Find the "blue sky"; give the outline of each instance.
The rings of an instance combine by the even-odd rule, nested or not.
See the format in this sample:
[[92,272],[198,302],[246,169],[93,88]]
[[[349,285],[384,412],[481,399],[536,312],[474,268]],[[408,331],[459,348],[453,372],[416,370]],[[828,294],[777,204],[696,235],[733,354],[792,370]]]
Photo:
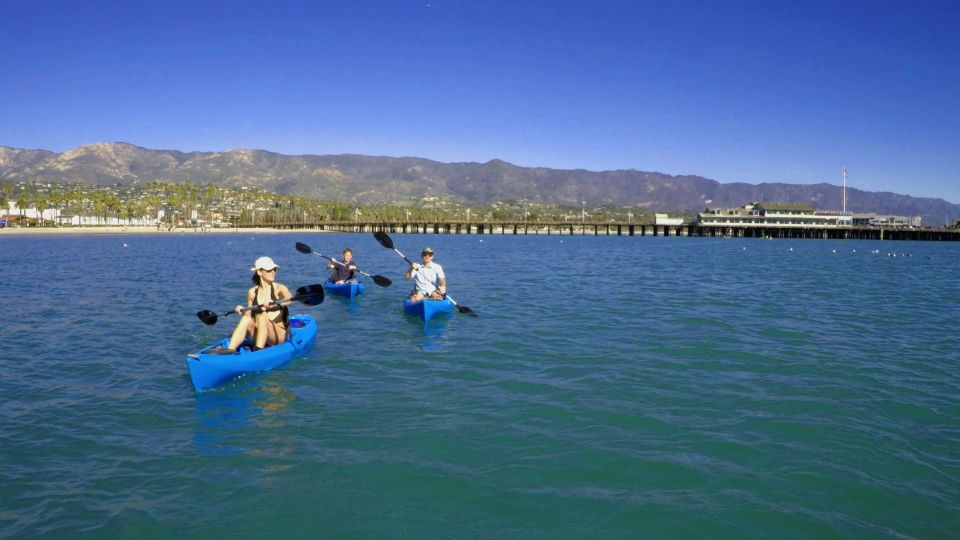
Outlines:
[[846,166],[852,188],[960,200],[960,1],[893,1],[565,2],[338,1],[334,2],[55,2],[0,0],[0,145],[61,151],[93,142],[122,141],[149,148],[197,151],[254,148],[289,154],[356,154],[423,157],[445,162],[502,159],[518,165],[601,170],[629,168],[673,174],[695,174],[725,182],[840,183]]

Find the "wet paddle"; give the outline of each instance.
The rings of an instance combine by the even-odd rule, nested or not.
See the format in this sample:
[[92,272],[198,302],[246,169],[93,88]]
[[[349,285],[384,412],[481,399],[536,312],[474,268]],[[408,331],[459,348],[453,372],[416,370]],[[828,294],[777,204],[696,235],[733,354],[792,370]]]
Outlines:
[[[295,290],[297,294],[289,298],[281,300],[277,303],[272,302],[265,304],[250,306],[242,310],[243,313],[254,310],[260,310],[271,307],[287,305],[298,301],[303,304],[309,306],[314,306],[323,302],[324,296],[323,284],[314,284],[301,287]],[[217,313],[209,310],[202,310],[197,313],[197,317],[205,324],[210,325],[216,324],[219,317],[226,317],[236,312],[232,310],[221,313]]]
[[[392,239],[383,231],[378,231],[373,234],[374,236],[381,245],[388,249],[392,250],[402,257],[410,266],[413,266],[413,262],[397,249],[394,246]],[[450,300],[460,313],[477,316],[473,310],[466,306],[459,305],[450,295],[447,294],[443,296]]]
[[[346,266],[345,264],[322,254],[312,250],[310,246],[297,241],[296,246],[297,251],[306,254],[314,254],[322,257],[334,263],[342,266]],[[373,279],[376,284],[382,287],[389,287],[392,283],[392,281],[384,276],[380,275],[371,275],[358,269],[357,272]]]

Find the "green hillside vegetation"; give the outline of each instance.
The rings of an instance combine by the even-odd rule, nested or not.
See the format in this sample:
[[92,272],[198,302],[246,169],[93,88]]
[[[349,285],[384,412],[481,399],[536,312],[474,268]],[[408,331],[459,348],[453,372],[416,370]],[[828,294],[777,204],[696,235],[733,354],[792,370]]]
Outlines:
[[0,183],[0,208],[7,208],[9,202],[15,203],[22,215],[26,209],[59,210],[59,220],[41,220],[35,225],[52,227],[68,225],[74,216],[93,217],[93,224],[106,224],[113,218],[144,221],[153,224],[161,211],[160,224],[170,227],[203,224],[214,227],[245,226],[275,226],[355,221],[372,222],[554,222],[652,222],[652,213],[640,206],[565,207],[520,200],[503,201],[480,205],[470,205],[436,196],[426,196],[406,204],[371,203],[359,204],[274,193],[263,189],[222,187],[211,183],[202,184],[189,180],[179,183],[154,181],[141,184],[97,185],[32,181],[9,181]]

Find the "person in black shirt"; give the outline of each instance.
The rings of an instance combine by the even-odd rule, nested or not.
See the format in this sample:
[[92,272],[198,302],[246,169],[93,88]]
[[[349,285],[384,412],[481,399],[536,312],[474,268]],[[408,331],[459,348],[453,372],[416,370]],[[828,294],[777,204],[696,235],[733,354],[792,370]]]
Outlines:
[[358,268],[352,258],[352,251],[349,247],[345,247],[342,253],[343,257],[343,261],[338,261],[334,258],[331,258],[331,262],[326,267],[333,270],[330,280],[337,284],[341,284],[355,281],[355,272]]

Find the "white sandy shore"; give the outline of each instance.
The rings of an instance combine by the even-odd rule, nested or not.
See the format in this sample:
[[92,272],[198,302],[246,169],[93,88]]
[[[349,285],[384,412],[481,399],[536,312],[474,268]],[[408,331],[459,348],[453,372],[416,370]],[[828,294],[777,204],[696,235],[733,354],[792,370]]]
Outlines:
[[79,235],[118,234],[192,235],[213,234],[251,234],[306,232],[317,233],[331,232],[314,229],[286,229],[264,228],[209,228],[205,230],[190,228],[175,228],[169,231],[165,228],[146,227],[103,226],[97,227],[89,226],[87,227],[8,227],[0,228],[0,236],[9,235]]

